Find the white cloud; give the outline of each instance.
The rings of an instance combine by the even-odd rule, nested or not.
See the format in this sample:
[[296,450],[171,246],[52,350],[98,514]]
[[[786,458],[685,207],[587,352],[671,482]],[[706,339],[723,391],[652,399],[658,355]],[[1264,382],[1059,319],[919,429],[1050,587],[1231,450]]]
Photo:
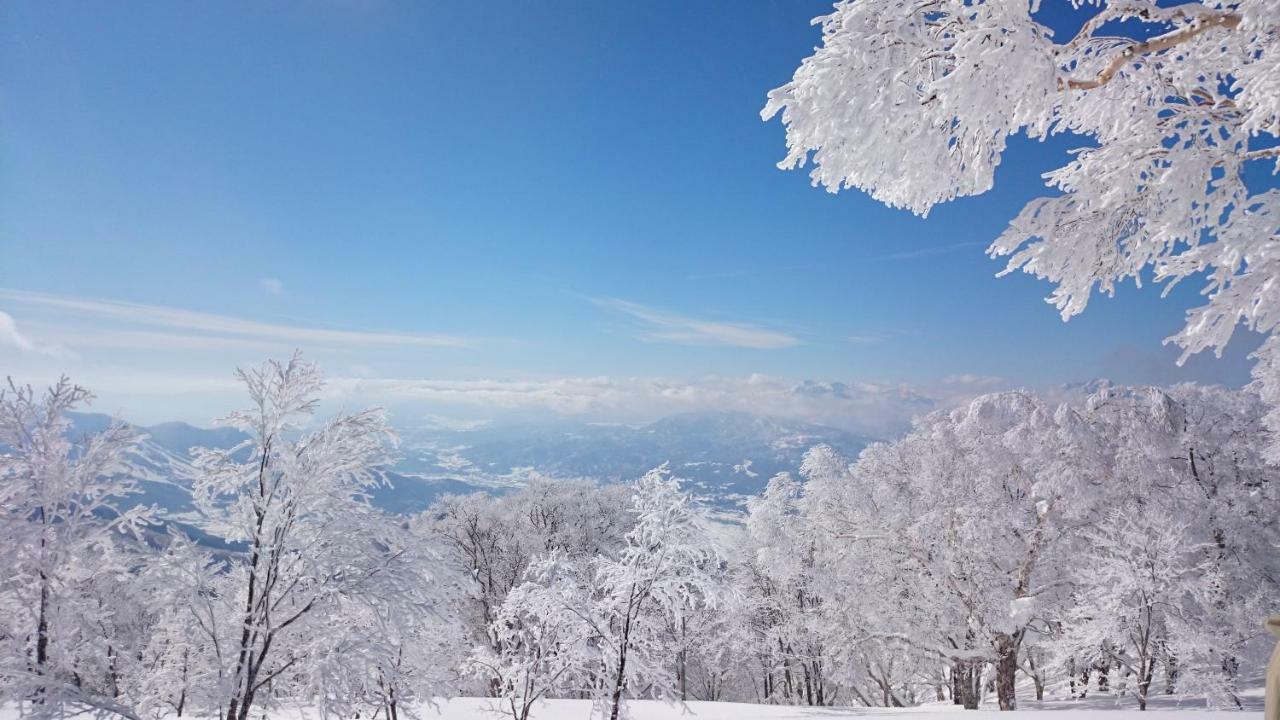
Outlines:
[[260,288],[265,292],[271,295],[278,296],[286,295],[283,281],[277,278],[271,277],[264,277],[259,280]]
[[[823,424],[878,438],[892,438],[907,430],[915,417],[964,401],[988,388],[946,384],[927,391],[910,385],[802,380],[762,374],[681,378],[649,376],[625,377],[593,376],[522,379],[461,379],[359,376],[333,373],[327,379],[321,416],[337,410],[381,405],[389,410],[404,429],[447,422],[458,429],[474,429],[486,421],[517,419],[536,422],[559,416],[585,422],[641,424],[679,413],[729,410]],[[203,425],[246,403],[243,388],[231,373],[187,367],[140,368],[126,363],[62,369],[101,397],[96,407],[146,425],[176,419]],[[55,378],[39,371],[50,362],[36,362],[15,374],[24,381],[39,384]]]
[[[407,431],[424,425],[469,429],[509,419],[536,422],[561,417],[589,423],[640,424],[683,412],[733,411],[829,425],[876,438],[892,438],[908,428],[913,418],[955,402],[954,398],[930,395],[909,386],[851,382],[797,381],[781,377],[756,374],[741,376],[706,376],[689,378],[584,376],[531,379],[459,379],[362,377],[330,374],[325,385],[321,418],[341,409],[380,406],[391,411],[396,424]],[[114,413],[143,425],[178,419],[203,426],[246,403],[243,386],[231,373],[176,367],[143,370],[124,364],[69,370],[72,377],[99,395],[95,410]],[[16,373],[19,379],[39,385],[56,379],[56,373],[37,373],[41,363]]]
[[946,385],[959,386],[971,389],[977,389],[992,388],[1007,384],[1007,379],[999,376],[994,376],[965,373],[945,376],[941,381]]
[[690,379],[651,377],[574,377],[532,380],[474,379],[470,380],[358,378],[333,378],[328,384],[330,399],[348,405],[364,402],[420,411],[425,407],[440,412],[459,409],[483,412],[487,418],[496,412],[549,412],[590,421],[642,422],[681,412],[732,410],[823,423],[883,438],[905,430],[912,418],[940,406],[938,401],[907,386],[852,383],[801,382],[759,374],[746,376],[708,376]]
[[789,334],[745,323],[725,322],[698,319],[658,310],[633,302],[612,298],[593,299],[598,306],[621,313],[638,322],[640,326],[637,336],[640,340],[690,345],[712,345],[759,349],[778,349],[794,346],[800,343],[799,339]]
[[[146,304],[63,296],[0,288],[0,298],[11,303],[67,313],[75,317],[93,321],[96,331],[85,335],[86,343],[102,346],[126,347],[131,342],[138,342],[134,347],[152,348],[155,341],[166,347],[173,347],[186,343],[188,348],[241,346],[256,340],[273,346],[338,347],[396,346],[403,347],[459,347],[473,344],[475,339],[439,334],[418,334],[326,329],[268,323],[228,316]],[[102,328],[103,320],[116,322],[126,326],[141,326],[183,331],[179,333],[147,333],[125,328]]]
[[8,347],[15,348],[22,352],[57,357],[64,357],[67,353],[62,347],[41,345],[34,342],[18,330],[16,322],[12,316],[4,311],[0,311],[0,347]]

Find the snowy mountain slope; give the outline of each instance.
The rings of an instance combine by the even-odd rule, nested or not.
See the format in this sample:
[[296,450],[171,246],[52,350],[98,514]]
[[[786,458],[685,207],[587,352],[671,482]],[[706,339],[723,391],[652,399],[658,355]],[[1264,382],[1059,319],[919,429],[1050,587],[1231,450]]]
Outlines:
[[403,433],[405,461],[396,469],[425,477],[450,477],[484,488],[516,485],[529,470],[554,477],[590,477],[607,481],[631,479],[667,461],[676,475],[688,479],[694,489],[723,507],[732,507],[761,490],[771,476],[779,472],[797,470],[805,452],[814,445],[828,444],[853,457],[872,440],[827,426],[731,412],[679,414],[643,426],[607,425],[563,422],[551,424],[507,425],[495,424],[467,430],[450,430],[437,427]]
[[[411,513],[426,509],[439,494],[504,490],[524,484],[533,472],[553,478],[589,477],[604,481],[630,480],[667,461],[675,474],[688,480],[692,489],[720,509],[739,509],[746,498],[759,492],[774,473],[797,470],[805,452],[814,445],[827,444],[854,456],[871,440],[831,427],[733,412],[676,415],[639,427],[565,422],[489,424],[461,426],[438,423],[402,431],[401,460],[388,473],[389,486],[375,489],[372,502],[389,511]],[[200,520],[190,497],[193,447],[232,448],[245,438],[239,432],[226,428],[202,429],[179,421],[138,428],[145,436],[135,460],[141,474],[142,503],[159,505],[166,519],[196,525]],[[95,413],[74,413],[72,434],[99,432],[111,419]]]
[[[211,429],[200,428],[181,422],[169,422],[150,427],[138,427],[139,431],[145,435],[133,460],[140,474],[139,481],[142,492],[139,503],[146,505],[154,504],[163,509],[166,517],[193,520],[196,510],[191,501],[190,488],[193,474],[191,449],[195,447],[232,448],[245,438],[237,431],[225,428]],[[111,420],[109,416],[96,413],[70,413],[72,436],[93,434],[105,428]]]

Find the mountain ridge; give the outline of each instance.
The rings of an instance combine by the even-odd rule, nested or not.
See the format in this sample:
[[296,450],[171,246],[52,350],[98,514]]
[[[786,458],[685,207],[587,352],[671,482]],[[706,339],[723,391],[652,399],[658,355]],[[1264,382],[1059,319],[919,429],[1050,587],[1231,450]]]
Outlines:
[[[400,459],[386,470],[390,486],[375,489],[372,502],[389,511],[407,513],[425,510],[438,495],[479,491],[500,492],[522,485],[534,474],[554,479],[589,477],[605,483],[630,480],[666,461],[674,474],[687,480],[688,487],[722,509],[737,509],[779,472],[796,472],[807,449],[826,444],[852,456],[875,439],[823,425],[737,411],[702,411],[667,416],[642,425],[612,425],[574,421],[489,423],[453,427],[437,423],[401,429]],[[195,523],[199,518],[189,493],[194,474],[191,449],[195,447],[233,448],[247,437],[233,428],[204,428],[176,421],[136,427],[144,436],[136,456],[143,504],[158,504],[168,518]],[[112,418],[99,413],[71,413],[72,433],[100,432]]]

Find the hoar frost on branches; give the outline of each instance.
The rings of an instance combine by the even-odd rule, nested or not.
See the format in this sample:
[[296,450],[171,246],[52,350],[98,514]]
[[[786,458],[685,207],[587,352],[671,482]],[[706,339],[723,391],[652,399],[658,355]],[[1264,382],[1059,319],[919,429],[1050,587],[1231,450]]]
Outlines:
[[0,393],[0,566],[5,567],[0,582],[0,702],[30,702],[35,715],[52,716],[90,711],[136,717],[120,694],[121,662],[128,662],[131,653],[113,642],[107,628],[126,619],[128,602],[103,589],[127,587],[131,558],[124,537],[140,538],[153,512],[129,501],[138,490],[132,477],[130,456],[139,440],[137,433],[118,420],[76,445],[69,436],[70,422],[65,414],[92,400],[90,392],[64,378],[41,395],[11,382]]
[[[592,480],[554,480],[538,477],[521,489],[495,497],[485,494],[442,496],[417,521],[422,533],[435,539],[442,547],[443,561],[462,584],[454,600],[464,631],[499,656],[510,639],[504,622],[495,622],[508,595],[525,581],[530,564],[554,554],[558,562],[583,563],[598,555],[614,556],[625,543],[624,537],[635,522],[630,509],[631,493],[626,485],[613,484],[602,487]],[[484,689],[490,696],[504,695],[503,680],[498,674],[476,674],[489,682]]]
[[889,654],[922,671],[914,678],[861,672],[844,676],[855,694],[866,679],[906,695],[921,679],[969,708],[977,708],[989,677],[1003,710],[1016,707],[1015,673],[1030,674],[1038,691],[1079,698],[1095,678],[1097,690],[1134,696],[1142,709],[1153,692],[1204,696],[1214,705],[1239,707],[1242,670],[1259,622],[1280,589],[1276,555],[1280,480],[1258,451],[1263,431],[1260,402],[1252,394],[1186,385],[1167,389],[1104,387],[1081,401],[1054,407],[1027,393],[996,393],[920,419],[911,433],[894,443],[873,445],[851,465],[826,447],[809,451],[802,470],[808,480],[796,502],[800,534],[810,538],[823,571],[814,587],[835,663],[851,669]]
[[[744,528],[714,524],[663,467],[630,486],[542,480],[497,498],[447,496],[416,517],[389,516],[371,507],[366,496],[388,455],[386,428],[377,411],[311,420],[321,381],[314,367],[296,358],[243,373],[254,407],[230,418],[248,437],[239,448],[195,451],[202,530],[234,542],[215,546],[144,522],[129,468],[137,435],[117,422],[98,435],[73,436],[66,413],[88,395],[65,381],[42,396],[22,387],[0,393],[0,555],[14,571],[0,581],[0,699],[37,718],[86,712],[135,718],[199,715],[241,720],[283,705],[312,706],[327,714],[409,717],[467,671],[516,720],[544,697],[592,698],[599,716],[621,718],[629,698],[752,700],[765,703],[898,705],[947,700],[977,708],[991,690],[1005,709],[1016,707],[1016,673],[1032,678],[1036,699],[1106,694],[1134,698],[1141,709],[1155,693],[1237,707],[1257,656],[1258,623],[1280,592],[1280,477],[1262,455],[1264,404],[1252,393],[1187,385],[1164,388],[1100,386],[1056,404],[1026,392],[996,393],[923,418],[898,441],[873,445],[851,463],[825,447],[808,452],[799,480],[781,473],[749,505]],[[717,546],[711,528],[737,538]]]
[[[865,566],[853,570],[878,589],[862,595],[866,612],[836,622],[847,636],[842,648],[876,641],[888,642],[947,661],[951,665],[958,697],[966,707],[977,708],[983,664],[994,663],[1000,708],[1016,708],[1014,685],[1022,645],[1028,637],[1044,631],[1044,621],[1064,600],[1064,585],[1058,571],[1073,529],[1087,513],[1079,498],[1083,484],[1095,472],[1084,421],[1070,408],[1051,408],[1026,393],[1007,393],[982,397],[955,411],[935,413],[920,420],[912,433],[896,443],[869,447],[854,466],[846,468],[826,450],[813,451],[805,464],[815,502],[810,519],[831,534],[823,545],[836,549],[854,548]],[[830,559],[832,573],[843,571],[842,562]]]
[[23,713],[40,719],[86,713],[133,718],[194,715],[246,720],[251,712],[283,702],[304,703],[343,717],[372,710],[392,720],[409,715],[448,681],[448,608],[431,537],[415,533],[413,523],[377,511],[366,494],[380,480],[392,439],[378,410],[341,415],[322,422],[310,420],[322,382],[315,366],[295,358],[240,372],[254,405],[225,419],[248,438],[233,449],[195,449],[193,493],[205,531],[231,542],[222,547],[200,545],[172,524],[161,533],[152,509],[137,505],[139,433],[118,420],[84,438],[72,434],[70,412],[90,399],[89,392],[63,379],[43,395],[12,384],[0,393],[0,560],[7,571],[0,580],[0,704],[18,703]]
[[665,700],[681,699],[678,667],[673,667],[669,629],[698,616],[700,609],[715,605],[721,592],[720,574],[722,562],[692,500],[664,465],[636,481],[632,504],[635,521],[616,557],[597,555],[574,563],[557,550],[529,565],[524,583],[510,591],[491,625],[494,647],[479,647],[470,659],[471,666],[494,679],[501,701],[514,720],[524,720],[532,704],[548,693],[579,693],[591,696],[598,716],[616,720],[624,714],[626,697],[638,694]]
[[1031,201],[988,250],[993,257],[1008,256],[1007,273],[1021,269],[1056,285],[1049,299],[1066,319],[1083,311],[1094,289],[1111,294],[1118,283],[1153,268],[1156,280],[1175,283],[1204,273],[1207,304],[1191,311],[1185,328],[1171,339],[1189,355],[1209,348],[1221,353],[1239,324],[1270,336],[1256,356],[1255,383],[1273,408],[1268,426],[1280,430],[1280,282],[1280,190],[1251,191],[1243,178],[1249,162],[1280,165],[1280,7],[1276,0],[1207,1],[1164,7],[1148,0],[1078,3],[1077,11],[1093,13],[1074,36],[1059,38],[1036,18],[1040,3],[1021,0],[899,2],[895,0],[844,0],[822,19],[823,42],[786,84],[770,92],[762,117],[782,116],[789,153],[779,167],[794,168],[812,162],[811,180],[831,191],[857,187],[885,204],[925,215],[935,204],[990,190],[1009,136],[1022,132],[1039,139],[1070,132],[1093,142],[1045,178],[1060,193]]
[[826,618],[823,614],[822,599],[815,589],[818,575],[826,571],[817,561],[817,547],[801,516],[801,484],[787,472],[772,478],[761,495],[749,501],[746,524],[748,553],[742,579],[751,612],[752,638],[760,676],[761,700],[765,702],[803,703],[810,705],[833,705],[842,699],[837,685],[831,681],[830,650],[826,644]]
[[323,379],[315,366],[296,356],[286,363],[272,362],[239,373],[253,406],[228,416],[223,422],[246,433],[249,439],[232,450],[197,450],[195,496],[199,507],[233,540],[244,542],[248,550],[210,590],[221,602],[222,627],[198,625],[215,652],[218,704],[226,720],[247,720],[253,707],[271,702],[273,685],[290,687],[295,695],[314,699],[323,710],[348,714],[372,703],[394,717],[417,683],[409,665],[425,646],[419,633],[436,605],[429,556],[407,529],[369,505],[367,492],[382,480],[381,469],[389,462],[392,437],[380,410],[336,416],[307,431],[299,426],[313,414]]

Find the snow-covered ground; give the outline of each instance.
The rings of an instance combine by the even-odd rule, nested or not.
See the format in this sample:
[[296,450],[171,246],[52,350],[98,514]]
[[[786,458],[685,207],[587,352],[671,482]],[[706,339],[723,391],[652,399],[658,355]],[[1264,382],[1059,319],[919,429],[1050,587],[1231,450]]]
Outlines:
[[[1140,712],[1131,699],[1102,698],[1071,702],[1023,702],[1017,711],[1001,712],[993,706],[984,706],[982,710],[966,711],[952,704],[933,704],[910,708],[882,708],[848,707],[824,708],[693,701],[684,705],[645,700],[630,701],[627,714],[630,720],[834,720],[861,718],[884,720],[926,720],[919,715],[946,716],[945,720],[1044,720],[1050,712],[1074,711],[1081,720],[1095,716],[1110,720],[1147,720],[1153,712],[1169,718],[1169,713],[1177,713],[1175,720],[1259,720],[1262,716],[1262,698],[1259,693],[1244,698],[1246,708],[1242,711],[1205,709],[1202,702],[1181,703],[1162,697],[1153,699],[1147,712]],[[490,698],[454,698],[419,708],[417,714],[424,720],[502,720],[509,717]],[[591,701],[554,699],[542,702],[534,708],[530,720],[592,720]],[[299,709],[276,709],[264,714],[256,711],[251,716],[268,720],[320,720],[320,714]],[[0,707],[0,720],[17,720],[21,717],[13,706]]]
[[[879,718],[890,720],[923,714],[946,715],[951,720],[1039,720],[1052,711],[1075,711],[1090,715],[1102,715],[1107,720],[1141,720],[1153,713],[1178,712],[1177,720],[1256,720],[1261,717],[1261,697],[1246,699],[1246,711],[1206,710],[1201,703],[1181,705],[1159,699],[1154,700],[1146,713],[1141,712],[1131,700],[1118,703],[1112,698],[1075,702],[1023,703],[1023,708],[1013,712],[1001,712],[994,707],[969,712],[951,704],[934,704],[911,708],[896,709],[855,707],[821,708],[713,702],[690,702],[684,706],[653,701],[633,701],[628,705],[631,720],[836,720],[844,718]],[[440,702],[436,709],[426,709],[421,713],[425,720],[500,720],[511,715],[497,713],[491,699],[457,698]],[[534,708],[531,720],[591,720],[591,706],[587,700],[549,700]]]

